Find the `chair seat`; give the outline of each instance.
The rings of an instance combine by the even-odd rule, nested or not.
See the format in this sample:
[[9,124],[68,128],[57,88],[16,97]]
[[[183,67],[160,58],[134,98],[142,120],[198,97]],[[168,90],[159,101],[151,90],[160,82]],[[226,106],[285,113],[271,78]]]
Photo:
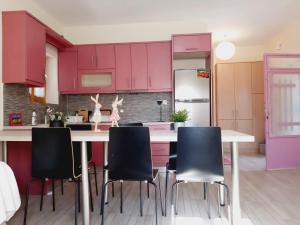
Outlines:
[[183,173],[177,174],[176,175],[176,180],[182,181],[193,182],[205,182],[209,183],[210,182],[223,182],[224,180],[224,175],[208,174],[210,173],[205,172],[205,173],[198,171],[191,171]]

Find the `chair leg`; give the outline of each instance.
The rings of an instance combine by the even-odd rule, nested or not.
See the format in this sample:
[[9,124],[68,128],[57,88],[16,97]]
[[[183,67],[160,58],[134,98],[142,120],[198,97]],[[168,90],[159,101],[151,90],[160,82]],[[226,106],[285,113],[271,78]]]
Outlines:
[[88,174],[88,178],[89,190],[90,199],[91,209],[92,213],[94,211],[93,202],[93,197],[91,185],[91,179],[90,174]]
[[155,190],[155,209],[156,221],[156,225],[158,225],[158,221],[157,208],[157,185],[153,182],[148,182],[153,185]]
[[77,219],[78,205],[78,181],[74,181],[75,187],[75,225],[77,225]]
[[64,182],[63,184],[64,180],[62,178],[61,180],[61,193],[63,196],[64,192]]
[[43,179],[42,182],[41,189],[40,204],[40,211],[42,211],[43,205],[44,190],[45,184],[45,179]]
[[210,204],[209,188],[209,187],[207,183],[205,184],[207,184],[206,188],[207,196],[206,195],[207,200],[208,212],[208,218],[211,219]]
[[207,185],[204,181],[203,186],[203,198],[205,201],[207,196],[206,193],[207,195],[206,191],[207,187],[206,185]]
[[77,193],[78,203],[78,212],[82,211],[81,210],[81,199],[80,186],[80,182],[78,181],[77,189],[78,189]]
[[114,190],[114,182],[112,182],[112,197],[114,198],[115,195]]
[[96,166],[95,162],[92,162],[94,171],[94,176],[95,182],[96,194],[98,197],[98,189],[97,174]]
[[[143,208],[142,193],[142,181],[139,181],[139,186],[140,200],[140,216],[143,216]],[[148,181],[147,184],[148,186]]]
[[167,196],[168,184],[169,174],[169,170],[167,170],[166,173],[165,188],[165,216],[167,216]]
[[163,205],[162,200],[161,185],[160,180],[160,176],[158,172],[158,178],[159,186],[158,187],[159,189],[160,201],[162,213],[162,216],[164,216]]
[[178,187],[179,183],[177,183],[176,186],[176,191],[175,206],[175,215],[178,215],[178,193],[179,185]]
[[52,180],[52,201],[53,211],[55,211],[55,182],[53,178]]
[[147,181],[147,198],[149,199],[150,198],[149,189],[149,183]]
[[31,181],[27,183],[26,189],[26,193],[25,206],[24,214],[23,225],[26,225],[27,215],[28,208],[29,194],[30,187]]
[[[172,214],[174,211],[174,187],[176,186],[177,191],[178,190],[177,186],[178,184],[184,182],[182,181],[177,181],[172,185],[171,194],[171,204]],[[176,205],[175,208],[177,207]],[[176,197],[178,197],[177,195]]]
[[220,219],[221,217],[221,211],[220,198],[220,192],[218,191],[217,201],[218,207],[218,213]]
[[123,211],[123,181],[120,181],[120,212],[122,215]]
[[102,216],[101,221],[101,225],[105,224],[104,223],[104,210],[105,212],[104,207],[104,200],[105,188],[108,184],[114,182],[112,181],[108,181],[108,182],[103,184],[102,187],[101,200],[100,213]]

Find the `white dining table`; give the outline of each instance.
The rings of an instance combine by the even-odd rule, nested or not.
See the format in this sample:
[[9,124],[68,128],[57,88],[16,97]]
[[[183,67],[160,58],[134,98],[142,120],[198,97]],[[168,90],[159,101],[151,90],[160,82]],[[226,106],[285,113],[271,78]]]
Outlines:
[[[87,142],[105,142],[104,157],[104,165],[107,165],[108,161],[108,152],[109,132],[107,131],[96,132],[92,131],[72,131],[71,134],[72,141],[76,141],[81,142],[82,178],[83,215],[83,225],[90,225],[90,211],[88,181],[88,172],[87,149]],[[254,136],[247,134],[231,130],[222,130],[222,142],[227,142],[231,143],[231,155],[232,167],[231,171],[232,175],[231,208],[231,224],[238,225],[241,218],[240,199],[239,180],[238,147],[238,143],[243,142],[254,142]],[[0,141],[2,144],[2,157],[3,161],[7,161],[7,142],[26,141],[30,142],[32,139],[31,134],[31,130],[2,130],[0,133]],[[150,130],[150,142],[177,142],[177,134],[175,131],[157,130]],[[103,181],[108,182],[108,172],[106,169]],[[105,190],[105,201],[107,201],[107,190]]]

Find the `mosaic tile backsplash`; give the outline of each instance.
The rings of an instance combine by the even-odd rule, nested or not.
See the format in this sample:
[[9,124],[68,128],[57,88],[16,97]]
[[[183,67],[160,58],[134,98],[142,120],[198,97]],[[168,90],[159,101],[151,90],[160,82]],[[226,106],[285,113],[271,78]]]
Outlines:
[[[38,123],[44,123],[45,110],[48,105],[57,111],[61,111],[68,114],[72,114],[83,106],[90,110],[94,110],[94,104],[90,99],[90,95],[60,95],[59,105],[36,103],[31,102],[28,96],[28,89],[26,86],[17,84],[6,84],[4,87],[4,125],[9,125],[9,114],[13,112],[18,113],[22,113],[23,124],[27,125],[31,123],[31,116],[33,110],[37,112],[38,119]],[[160,117],[160,109],[155,100],[167,100],[167,105],[162,105],[162,121],[169,121],[172,110],[172,104],[171,106],[172,97],[172,93],[119,93],[119,99],[124,98],[123,104],[120,108],[125,112],[121,113],[120,112],[121,122],[133,122],[137,121],[150,122],[159,121]],[[117,94],[100,94],[99,100],[102,105],[102,109],[111,109],[111,104]]]

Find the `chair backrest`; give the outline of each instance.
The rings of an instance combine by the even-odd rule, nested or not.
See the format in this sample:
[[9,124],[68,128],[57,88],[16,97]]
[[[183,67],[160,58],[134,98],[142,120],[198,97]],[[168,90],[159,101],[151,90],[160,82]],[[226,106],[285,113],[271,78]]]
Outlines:
[[76,161],[73,152],[71,138],[71,132],[69,128],[32,128],[32,177],[39,178],[52,178],[59,179],[74,178],[80,174],[80,162]]
[[119,126],[122,127],[142,127],[143,125],[143,123],[137,122],[133,123],[120,123]]
[[111,127],[109,131],[109,146],[108,161],[109,175],[110,179],[115,180],[134,180],[138,181],[151,180],[153,179],[152,174],[152,163],[150,141],[149,127]]
[[[92,130],[92,125],[90,124],[69,124],[65,126],[69,128],[72,130]],[[78,160],[81,160],[81,156],[80,152],[81,148],[81,143],[79,142],[73,142],[73,149],[75,154],[79,157]],[[88,161],[91,161],[92,159],[92,144],[91,142],[87,142],[87,155]]]
[[178,130],[177,154],[176,169],[176,176],[178,180],[195,181],[207,182],[214,181],[224,181],[223,158],[221,135],[221,129],[218,127],[180,127]]

